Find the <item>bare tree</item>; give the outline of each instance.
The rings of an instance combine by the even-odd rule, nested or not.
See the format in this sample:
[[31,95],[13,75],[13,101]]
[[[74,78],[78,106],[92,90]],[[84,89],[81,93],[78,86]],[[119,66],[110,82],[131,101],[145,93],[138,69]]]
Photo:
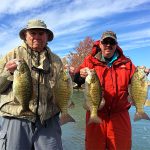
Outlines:
[[94,40],[92,38],[88,37],[86,37],[83,41],[82,40],[76,48],[75,47],[75,52],[70,52],[67,57],[69,61],[68,61],[71,67],[72,65],[75,69],[79,67],[79,66],[83,61],[83,60],[91,51],[93,46]]

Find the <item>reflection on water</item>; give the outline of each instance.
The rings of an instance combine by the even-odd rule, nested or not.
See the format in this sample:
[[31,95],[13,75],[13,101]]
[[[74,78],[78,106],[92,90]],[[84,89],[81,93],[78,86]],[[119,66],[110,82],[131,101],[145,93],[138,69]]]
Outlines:
[[84,142],[85,120],[85,111],[82,106],[83,102],[83,92],[82,92],[75,90],[73,95],[72,100],[75,104],[75,108],[71,109],[69,113],[71,114],[71,116],[77,121],[74,123],[69,123],[62,126],[62,138],[63,146],[64,150],[84,150]]
[[[62,139],[64,150],[84,150],[84,144],[85,118],[85,111],[82,106],[84,98],[83,93],[84,92],[78,91],[74,91],[73,98],[72,98],[75,104],[75,108],[70,110],[71,115],[76,119],[76,123],[69,123],[62,126]],[[131,117],[132,129],[132,150],[150,150],[150,121],[144,120],[142,120],[135,122],[133,120],[135,112],[135,107],[132,106],[130,110],[129,111]],[[144,109],[146,113],[150,116],[150,107],[145,107]],[[150,89],[149,91],[149,95],[148,96],[150,100]]]
[[[135,111],[135,107],[132,107],[129,112],[130,112],[132,127],[132,150],[149,150],[150,148],[150,121],[146,120],[142,120],[135,122],[134,123],[133,119],[136,109]],[[150,107],[144,107],[145,112],[149,115],[147,116],[150,116]]]

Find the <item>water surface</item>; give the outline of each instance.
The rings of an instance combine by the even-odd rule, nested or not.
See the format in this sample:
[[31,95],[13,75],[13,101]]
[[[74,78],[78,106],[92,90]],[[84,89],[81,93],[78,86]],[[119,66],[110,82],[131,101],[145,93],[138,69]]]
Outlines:
[[[70,113],[74,118],[76,121],[76,123],[69,123],[62,126],[62,138],[64,150],[84,150],[84,144],[85,118],[85,111],[82,106],[84,98],[83,92],[81,91],[79,91],[75,90],[72,99],[76,105],[74,109],[71,109]],[[135,108],[136,107],[132,106],[129,111],[131,119],[132,127],[132,150],[150,150],[150,121],[144,120],[142,120],[135,122],[133,120],[135,112]],[[144,109],[146,113],[150,116],[150,107],[145,107]],[[150,99],[150,89],[149,87],[148,99]]]

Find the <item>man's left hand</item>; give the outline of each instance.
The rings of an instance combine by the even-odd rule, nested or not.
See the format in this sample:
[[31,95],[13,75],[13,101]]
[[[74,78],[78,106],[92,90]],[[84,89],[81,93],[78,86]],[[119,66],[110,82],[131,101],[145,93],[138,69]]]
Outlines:
[[150,72],[150,69],[146,68],[145,71],[146,75],[148,76]]

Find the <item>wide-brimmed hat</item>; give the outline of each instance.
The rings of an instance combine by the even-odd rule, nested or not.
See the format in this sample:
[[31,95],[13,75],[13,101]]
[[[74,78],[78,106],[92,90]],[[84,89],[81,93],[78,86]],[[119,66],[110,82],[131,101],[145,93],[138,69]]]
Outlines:
[[44,21],[36,19],[32,20],[29,20],[25,28],[22,29],[19,33],[20,38],[23,40],[25,40],[25,34],[26,30],[33,29],[41,29],[46,30],[46,31],[48,34],[48,41],[52,41],[54,36],[52,31],[48,29],[45,23],[44,22]]
[[101,41],[102,41],[106,38],[111,38],[115,40],[117,43],[117,38],[116,33],[115,33],[112,31],[106,31],[105,33],[104,31],[101,37]]

